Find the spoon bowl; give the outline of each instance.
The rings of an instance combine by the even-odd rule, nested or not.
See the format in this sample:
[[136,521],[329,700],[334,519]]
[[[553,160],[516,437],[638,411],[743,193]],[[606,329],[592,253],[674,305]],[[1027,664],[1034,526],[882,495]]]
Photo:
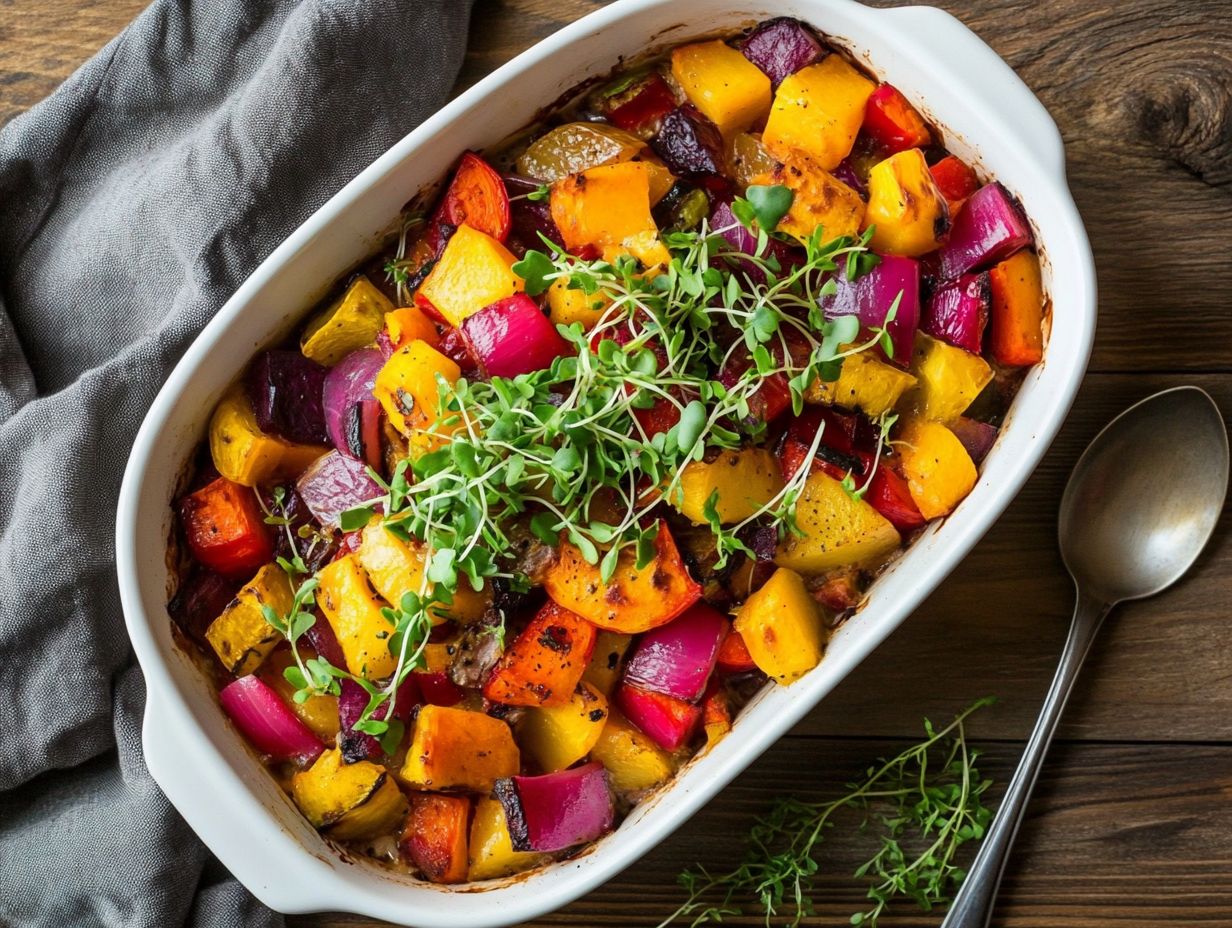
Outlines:
[[1117,415],[1095,438],[1077,462],[1060,504],[1059,539],[1062,556],[1079,589],[1106,604],[1151,596],[1176,582],[1191,566],[1211,536],[1223,507],[1229,476],[1229,444],[1221,413],[1209,395],[1197,387],[1185,386],[1157,393]]

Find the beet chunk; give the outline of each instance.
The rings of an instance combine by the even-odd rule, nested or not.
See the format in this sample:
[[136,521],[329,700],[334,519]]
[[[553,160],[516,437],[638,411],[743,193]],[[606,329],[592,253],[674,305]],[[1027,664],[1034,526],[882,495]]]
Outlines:
[[741,48],[742,53],[771,79],[772,84],[776,88],[782,80],[821,57],[823,51],[821,43],[817,37],[806,25],[795,19],[784,17],[770,20],[761,24],[748,36]]
[[272,350],[260,355],[249,370],[247,381],[248,393],[257,422],[262,431],[274,433],[292,442],[314,444],[327,444],[328,438],[325,427],[323,407],[323,387],[327,370],[295,350]]
[[664,117],[659,133],[652,141],[652,148],[675,174],[721,174],[723,169],[723,143],[718,127],[691,104],[686,104],[673,110]]

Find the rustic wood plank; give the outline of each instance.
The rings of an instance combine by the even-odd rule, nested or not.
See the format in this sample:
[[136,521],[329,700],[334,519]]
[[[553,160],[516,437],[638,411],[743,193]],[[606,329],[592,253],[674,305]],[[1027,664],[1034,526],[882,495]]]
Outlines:
[[[1232,924],[1232,873],[1225,863],[1232,857],[1232,804],[1225,799],[1232,786],[1232,747],[1159,745],[1135,746],[1066,743],[1058,745],[1045,770],[1003,889],[997,928],[1144,928]],[[875,757],[893,754],[904,745],[899,742],[788,738],[775,747],[714,802],[650,855],[589,896],[524,928],[586,925],[649,928],[673,910],[683,897],[673,881],[681,868],[700,859],[714,870],[734,865],[739,859],[742,838],[755,816],[766,811],[770,795],[791,794],[813,801],[832,798]],[[819,916],[807,924],[838,927],[861,905],[864,890],[848,876],[871,851],[868,841],[847,828],[835,828],[823,846]],[[1003,783],[1017,759],[1018,746],[993,743],[981,763],[981,771]],[[290,919],[291,928],[337,928],[373,924],[351,916],[329,915]],[[887,928],[935,926],[940,919],[903,908],[881,923]],[[725,920],[724,925],[758,926],[761,919],[750,916]]]

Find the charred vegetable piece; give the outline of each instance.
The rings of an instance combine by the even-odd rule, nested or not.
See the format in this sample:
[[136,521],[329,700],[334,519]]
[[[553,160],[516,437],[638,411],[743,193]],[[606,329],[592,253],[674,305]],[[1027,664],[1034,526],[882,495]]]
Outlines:
[[660,693],[642,689],[626,682],[621,684],[616,693],[616,703],[625,717],[649,737],[653,742],[666,751],[673,752],[685,746],[696,730],[701,718],[701,709],[690,702]]
[[632,642],[632,636],[608,631],[598,631],[591,659],[583,674],[582,681],[592,686],[606,697],[610,696],[621,673],[624,656]]
[[523,289],[523,281],[511,269],[516,259],[501,242],[484,232],[463,224],[450,238],[443,252],[416,294],[417,304],[425,301],[450,325],[459,327],[466,317],[497,301],[513,295]]
[[607,774],[599,763],[590,763],[579,767],[533,777],[514,776],[496,783],[496,795],[504,809],[514,849],[520,851],[554,852],[593,841],[611,829],[615,815],[614,802]]
[[895,255],[918,256],[934,250],[940,245],[950,227],[949,206],[932,178],[922,152],[915,148],[900,152],[877,164],[871,169],[868,179],[868,202],[863,225],[874,229],[870,244],[877,253]]
[[597,742],[608,715],[608,699],[596,689],[582,683],[567,702],[558,706],[545,706],[529,708],[519,727],[519,743],[543,771],[550,772],[565,769],[586,756]]
[[1044,301],[1039,260],[1034,252],[1024,250],[994,266],[989,273],[992,296],[991,330],[989,336],[989,352],[994,361],[1002,365],[1020,367],[1039,363],[1043,356],[1043,323]]
[[[391,605],[399,605],[407,592],[419,593],[428,553],[422,544],[405,541],[385,524],[374,522],[363,529],[359,548],[356,555],[374,589]],[[475,622],[482,618],[491,599],[489,591],[475,592],[467,582],[461,582],[453,596],[453,602],[447,607],[433,610],[434,625],[449,619],[464,623]]]
[[438,426],[435,433],[427,432],[441,417],[438,382],[443,381],[451,385],[459,379],[461,371],[458,365],[425,342],[414,341],[393,353],[376,376],[374,391],[392,425],[410,440],[412,447],[422,452],[436,448],[456,426]]
[[413,788],[438,790],[454,788],[487,793],[498,779],[516,774],[520,765],[520,756],[509,727],[505,722],[482,713],[434,705],[426,705],[419,711],[400,779]]
[[996,442],[999,432],[997,427],[987,423],[964,417],[960,417],[954,421],[948,424],[949,429],[955,434],[974,463],[978,465],[986,456]]
[[532,143],[518,160],[516,166],[519,173],[545,183],[553,183],[569,175],[578,173],[603,165],[629,161],[646,149],[645,141],[629,132],[603,123],[573,122],[554,128]]
[[[854,279],[848,279],[845,260],[833,278],[836,288],[834,294],[820,298],[820,304],[828,319],[843,315],[856,315],[864,329],[886,326],[893,345],[892,357],[886,358],[902,368],[910,365],[915,335],[920,316],[920,280],[919,263],[910,257],[884,256],[874,268]],[[885,324],[891,306],[896,306],[893,320]]]
[[723,139],[717,127],[691,103],[674,109],[664,117],[659,132],[652,141],[652,147],[675,174],[721,173],[723,168]]
[[753,183],[756,177],[773,171],[779,162],[776,158],[767,151],[757,134],[742,132],[733,136],[728,147],[728,161],[737,184],[743,188]]
[[257,676],[274,692],[317,737],[328,743],[333,743],[340,731],[339,698],[331,695],[311,695],[299,702],[295,698],[296,688],[284,676],[285,669],[295,664],[289,648],[273,652],[257,672]]
[[550,601],[537,614],[508,649],[495,667],[484,688],[484,695],[490,700],[511,705],[534,706],[561,706],[568,703],[589,662],[595,641],[595,628],[581,617]]
[[292,593],[286,573],[278,565],[268,564],[260,569],[219,616],[207,628],[205,636],[224,667],[231,673],[238,676],[253,673],[281,639],[280,635],[265,619],[263,607],[269,607],[280,617],[285,617],[291,611]]
[[[875,564],[899,547],[901,539],[895,528],[866,501],[852,498],[842,487],[839,481],[818,471],[807,478],[797,505],[796,521],[804,536],[789,535],[781,544],[775,559],[779,566],[814,574],[837,566]],[[757,657],[756,649],[741,629],[751,652]]]
[[546,572],[543,585],[552,600],[602,629],[629,634],[641,633],[669,622],[699,599],[702,588],[690,575],[682,560],[666,523],[661,521],[654,541],[655,557],[645,568],[637,569],[634,548],[626,548],[621,552],[614,575],[607,583],[602,582],[599,566],[588,563],[577,548],[567,543],[561,545],[558,559]]
[[895,153],[914,148],[925,148],[932,143],[931,133],[919,113],[896,88],[888,84],[882,84],[869,96],[865,110],[863,131],[887,151]]
[[468,831],[471,803],[469,797],[428,793],[414,793],[410,799],[410,809],[399,843],[403,857],[410,860],[430,882],[441,884],[462,883],[468,878]]
[[[358,760],[377,760],[382,754],[380,744],[374,736],[353,728],[366,709],[369,701],[369,694],[355,681],[345,678],[340,681],[340,694],[335,700],[335,721],[341,733],[340,745],[345,762],[352,763]],[[411,674],[402,684],[395,695],[392,706],[392,718],[405,722],[414,707],[420,703],[420,697],[415,674]],[[374,711],[372,717],[379,721],[390,717],[391,704],[387,702]]]
[[[800,575],[792,570],[780,567],[768,581],[741,606],[734,623],[758,668],[779,683],[790,684],[820,663],[824,651],[826,636],[817,604],[809,594]],[[814,475],[813,479],[832,480],[824,475]]]
[[324,749],[324,745],[273,689],[257,676],[249,675],[232,682],[219,691],[219,701],[222,708],[253,747],[277,761],[294,761],[301,764],[313,761]]
[[366,761],[349,764],[342,763],[341,752],[335,749],[323,752],[310,769],[294,774],[291,783],[292,798],[305,816],[314,826],[339,840],[353,840],[376,837],[394,828],[406,813],[407,803],[401,792],[382,766]]
[[658,72],[650,72],[628,91],[621,94],[619,104],[609,109],[607,116],[610,123],[618,128],[636,133],[653,129],[656,123],[675,107],[676,102],[671,88]]
[[277,435],[293,443],[308,444],[324,444],[327,439],[322,403],[322,392],[327,370],[297,351],[275,350],[261,354],[249,369],[246,379],[248,393],[258,425],[262,431]]
[[484,233],[499,241],[504,241],[510,232],[510,201],[500,175],[475,152],[465,152],[439,207],[440,219],[455,227],[468,226]]
[[948,422],[961,415],[993,378],[992,369],[982,357],[933,338],[918,332],[911,370],[917,379],[917,385],[904,401],[919,415],[926,419]]
[[323,387],[323,406],[326,429],[330,441],[339,452],[376,468],[381,464],[380,401],[373,395],[376,377],[387,358],[378,348],[370,347],[351,352],[328,371]]
[[676,47],[671,54],[671,66],[673,78],[692,104],[714,123],[724,137],[746,129],[764,117],[771,105],[771,80],[743,55],[722,41],[715,40]]
[[782,163],[771,172],[755,179],[756,184],[769,186],[780,185],[788,187],[793,193],[792,203],[786,215],[780,221],[777,228],[806,244],[819,225],[823,230],[822,241],[846,235],[855,235],[861,227],[865,209],[865,205],[859,194],[829,174],[819,163],[801,150],[784,154]]
[[642,689],[658,692],[691,702],[697,700],[703,693],[715,665],[720,644],[727,631],[727,622],[723,615],[704,602],[699,602],[673,621],[650,631],[641,637],[626,665],[624,676],[625,681]]
[[337,527],[341,513],[383,495],[381,489],[369,475],[364,462],[336,451],[332,451],[317,460],[305,471],[296,484],[297,492],[317,520],[324,526]]
[[954,281],[944,282],[935,289],[928,302],[921,327],[928,335],[977,355],[980,353],[991,308],[992,292],[988,273],[963,274]]
[[473,881],[495,878],[528,869],[548,859],[544,854],[514,851],[503,807],[499,800],[488,798],[480,798],[476,805],[470,828],[469,843],[469,865],[467,879]]
[[894,408],[903,394],[916,384],[914,375],[879,360],[866,350],[847,358],[843,362],[838,381],[816,381],[805,393],[806,401],[827,404],[835,404],[852,409],[858,409],[875,418]]
[[902,431],[903,448],[902,452],[903,466],[912,497],[922,515],[928,520],[949,514],[969,493],[974,486],[978,476],[975,466],[959,439],[941,423],[913,420]]
[[383,327],[385,314],[395,308],[386,296],[362,274],[348,287],[343,296],[309,322],[300,340],[301,351],[308,358],[327,367],[335,364],[352,351],[372,344]]
[[224,396],[215,409],[209,428],[210,449],[214,466],[223,477],[248,487],[294,477],[328,449],[315,445],[297,445],[262,431],[258,425],[243,386],[237,383]]
[[598,740],[591,751],[591,758],[603,764],[607,771],[613,788],[620,792],[634,792],[649,789],[667,780],[675,771],[675,764],[671,755],[617,712],[611,712]]
[[439,344],[439,334],[434,324],[420,308],[413,306],[406,306],[394,310],[386,316],[385,323],[391,346],[395,350],[414,340],[421,340],[434,347]]
[[465,319],[462,324],[462,333],[485,376],[510,378],[548,368],[555,359],[570,353],[570,347],[534,301],[522,292],[494,303]]
[[253,490],[220,476],[208,485],[183,498],[179,506],[181,522],[190,552],[197,561],[214,571],[227,577],[249,577],[257,568],[273,560],[273,545],[261,510]]
[[819,40],[810,28],[798,20],[786,17],[782,17],[763,22],[754,29],[741,45],[741,52],[768,76],[776,89],[784,79],[816,61],[823,55],[823,48]]
[[1021,207],[1012,195],[999,183],[994,182],[978,190],[966,201],[954,220],[948,241],[940,253],[939,264],[941,275],[948,280],[973,270],[985,268],[1003,260],[1032,242],[1032,234]]
[[[767,149],[778,158],[788,160],[795,151],[801,151],[812,157],[824,171],[834,170],[850,153],[863,121],[867,102],[876,86],[839,55],[831,54],[819,63],[810,65],[785,78],[776,91],[762,140]],[[827,230],[827,238],[840,234]]]
[[373,680],[383,679],[393,673],[397,661],[387,645],[393,626],[381,613],[383,605],[373,592],[356,556],[352,554],[340,558],[325,567],[319,574],[320,585],[317,592],[317,604],[330,623],[346,660],[346,668],[353,674]]

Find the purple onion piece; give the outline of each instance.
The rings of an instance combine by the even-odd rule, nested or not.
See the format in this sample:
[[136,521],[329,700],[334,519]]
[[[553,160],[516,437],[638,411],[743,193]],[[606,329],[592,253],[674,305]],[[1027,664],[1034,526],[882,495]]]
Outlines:
[[612,829],[615,811],[613,796],[607,773],[600,763],[592,762],[582,766],[539,776],[518,776],[497,780],[494,793],[504,808],[514,851],[555,852],[591,842]]
[[701,697],[716,662],[719,648],[727,629],[727,623],[722,613],[699,601],[674,621],[647,632],[641,637],[627,663],[624,675],[625,681],[635,686],[691,702]]
[[987,455],[995,443],[999,433],[999,429],[991,424],[965,417],[961,417],[948,426],[962,444],[974,463],[978,465]]
[[987,272],[976,274],[964,274],[956,280],[944,282],[937,287],[929,298],[920,326],[924,332],[949,344],[975,354],[981,353],[984,332],[988,322],[991,304],[991,286]]
[[381,489],[368,474],[365,463],[333,450],[315,461],[298,481],[296,489],[318,522],[326,526],[337,526],[341,513],[381,496]]
[[897,297],[898,305],[894,318],[887,326],[893,348],[893,356],[886,359],[901,367],[907,367],[911,361],[915,334],[920,314],[920,277],[919,264],[915,259],[898,256],[883,256],[875,268],[854,280],[847,280],[844,263],[834,277],[837,287],[835,294],[822,298],[820,305],[828,319],[843,315],[856,315],[865,330],[880,327]]
[[387,358],[379,348],[361,348],[347,355],[327,373],[322,389],[324,418],[329,441],[339,451],[349,457],[362,460],[370,459],[363,441],[365,418],[379,415],[379,403],[373,395],[376,377]]
[[1000,183],[994,182],[981,188],[969,197],[954,219],[947,243],[940,251],[939,264],[941,277],[949,281],[971,270],[986,268],[1006,258],[1032,242],[1033,237],[1022,208],[1015,198]]

